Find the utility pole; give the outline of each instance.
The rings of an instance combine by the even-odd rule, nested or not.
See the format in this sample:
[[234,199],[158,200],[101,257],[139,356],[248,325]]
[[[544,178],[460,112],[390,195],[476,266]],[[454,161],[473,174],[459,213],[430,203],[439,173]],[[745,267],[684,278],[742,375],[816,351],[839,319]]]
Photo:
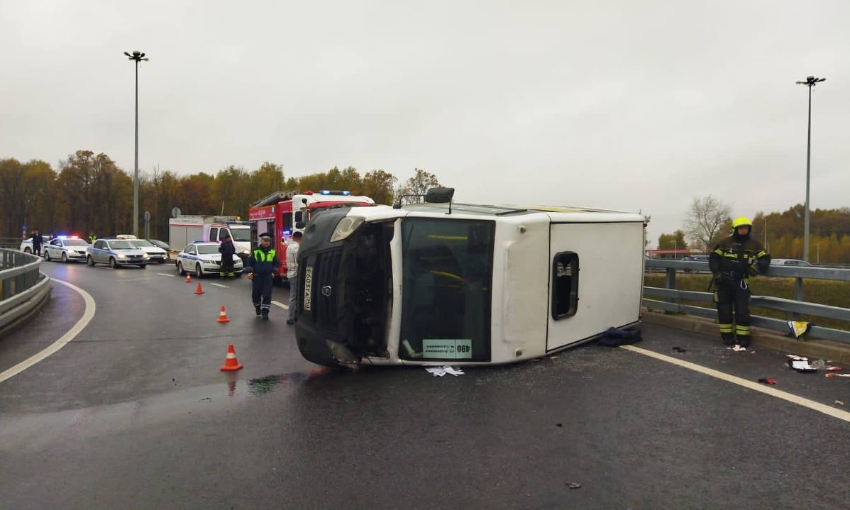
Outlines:
[[132,55],[127,52],[123,52],[131,61],[135,61],[135,167],[134,178],[133,201],[133,235],[139,237],[139,180],[138,157],[138,119],[139,115],[138,100],[138,66],[141,61],[148,61],[149,59],[145,57],[145,53],[137,51],[133,51]]
[[808,124],[807,147],[807,161],[806,184],[805,217],[804,215],[804,245],[803,260],[809,262],[809,241],[810,219],[810,159],[811,137],[811,105],[812,89],[819,83],[825,81],[825,78],[819,78],[812,76],[808,76],[805,81],[798,81],[795,83],[807,86],[809,90],[808,99]]

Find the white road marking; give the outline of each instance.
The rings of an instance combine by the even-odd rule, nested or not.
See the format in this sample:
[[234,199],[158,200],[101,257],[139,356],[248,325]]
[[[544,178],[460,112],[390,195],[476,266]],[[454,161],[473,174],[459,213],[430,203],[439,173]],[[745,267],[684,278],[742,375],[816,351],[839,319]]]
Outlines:
[[273,300],[271,303],[286,310],[290,310],[288,306],[281,303]]
[[223,288],[230,288],[225,285],[220,284],[216,283],[210,283],[210,285],[211,285]]
[[83,297],[86,307],[84,314],[70,330],[47,348],[1,373],[0,374],[0,383],[22,372],[43,360],[54,354],[71,341],[87,326],[94,316],[96,308],[96,304],[91,295],[82,289],[72,284],[62,281],[53,278],[52,281],[66,286],[77,292]]
[[162,276],[172,277],[177,276],[174,274],[168,274],[160,273],[156,273],[157,275]]
[[621,348],[657,359],[728,382],[784,400],[825,414],[850,423],[850,413],[801,397],[755,382],[734,376],[689,362],[630,345],[625,345]]

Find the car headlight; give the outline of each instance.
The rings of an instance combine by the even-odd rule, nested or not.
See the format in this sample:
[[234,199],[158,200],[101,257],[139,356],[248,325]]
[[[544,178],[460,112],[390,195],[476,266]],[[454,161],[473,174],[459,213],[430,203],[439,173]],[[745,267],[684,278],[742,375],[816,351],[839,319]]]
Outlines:
[[124,254],[117,254],[117,257],[120,258],[126,258],[126,255]]
[[145,260],[149,259],[149,256],[146,254],[144,254],[142,258]]
[[340,220],[330,238],[330,242],[334,242],[343,240],[350,236],[365,220],[363,217],[357,216],[346,216]]

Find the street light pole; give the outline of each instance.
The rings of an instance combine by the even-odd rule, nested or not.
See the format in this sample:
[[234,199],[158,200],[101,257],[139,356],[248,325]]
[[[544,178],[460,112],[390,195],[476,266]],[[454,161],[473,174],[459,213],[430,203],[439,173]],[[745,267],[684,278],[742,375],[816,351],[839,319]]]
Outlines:
[[138,229],[139,207],[139,181],[138,158],[138,67],[140,62],[149,60],[144,53],[137,51],[133,51],[132,55],[127,52],[123,52],[130,60],[135,61],[135,167],[134,178],[133,201],[133,235],[138,237],[139,233]]
[[807,86],[809,88],[808,101],[808,124],[807,147],[807,163],[806,186],[806,197],[804,221],[804,247],[803,260],[809,262],[809,236],[810,214],[810,158],[811,136],[811,99],[812,89],[817,83],[825,81],[825,78],[817,78],[813,76],[808,76],[805,81],[798,81],[795,83]]

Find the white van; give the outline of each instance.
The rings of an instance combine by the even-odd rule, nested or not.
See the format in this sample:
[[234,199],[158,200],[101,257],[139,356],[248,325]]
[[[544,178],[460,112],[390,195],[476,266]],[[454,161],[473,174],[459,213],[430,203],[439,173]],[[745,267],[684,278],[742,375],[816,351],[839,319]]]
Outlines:
[[382,364],[501,364],[533,359],[597,338],[609,328],[633,328],[639,324],[644,274],[645,218],[640,214],[571,207],[451,204],[452,189],[430,189],[425,204],[332,209],[314,217],[306,227],[299,252],[298,298],[295,331],[298,348],[308,361],[325,365],[361,363]]

